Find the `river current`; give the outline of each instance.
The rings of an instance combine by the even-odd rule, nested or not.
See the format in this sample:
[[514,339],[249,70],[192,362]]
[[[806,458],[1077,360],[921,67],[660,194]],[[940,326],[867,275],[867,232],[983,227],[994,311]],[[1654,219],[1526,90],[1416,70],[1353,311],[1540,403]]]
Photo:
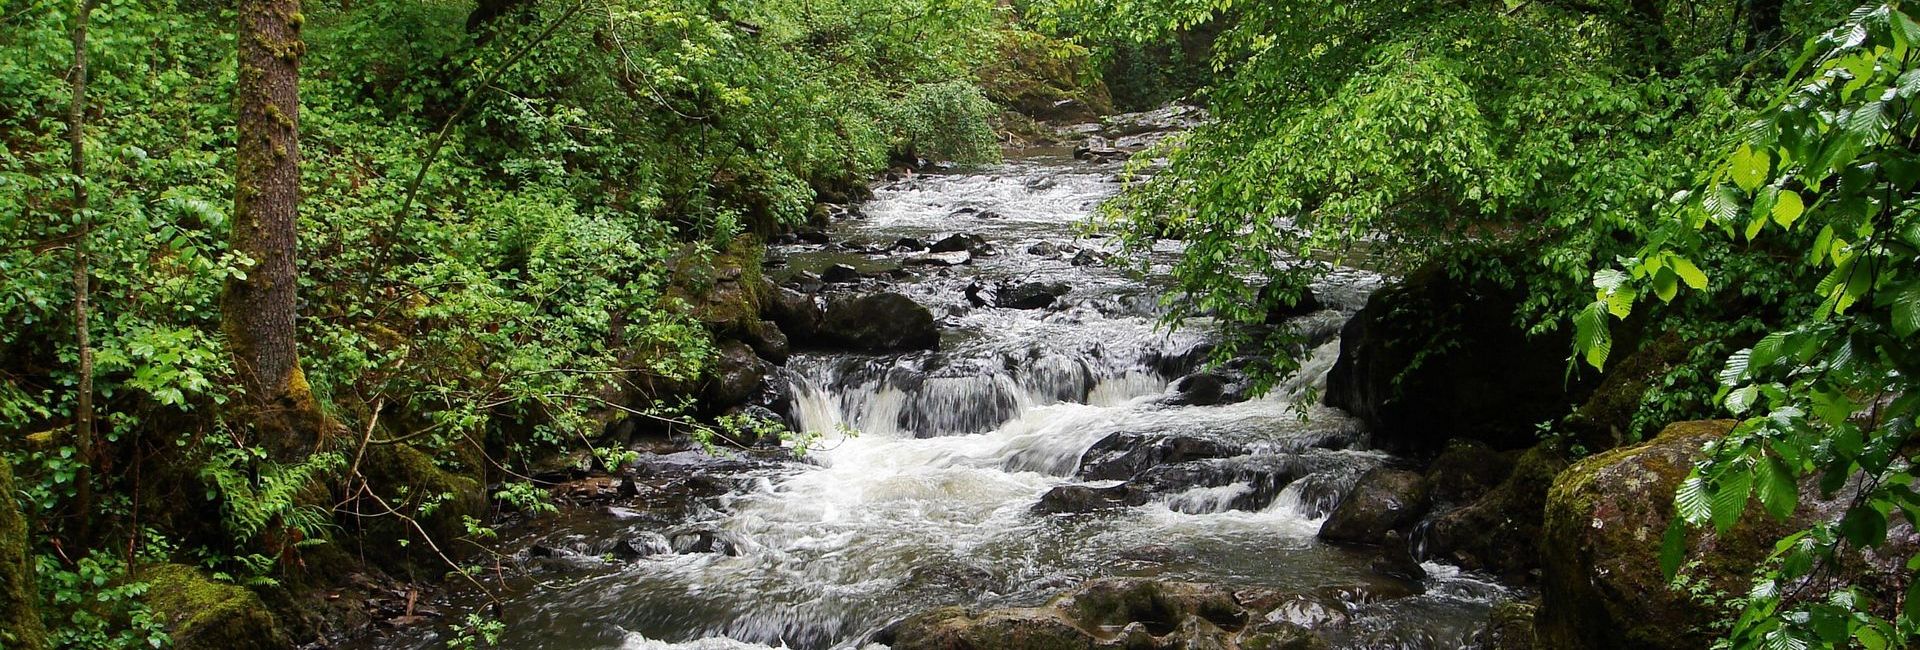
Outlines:
[[[1157,251],[1155,268],[1143,275],[1097,263],[1114,245],[1084,229],[1099,202],[1120,190],[1117,165],[1080,162],[1060,151],[1035,151],[983,170],[919,175],[887,183],[851,217],[836,221],[829,244],[777,246],[775,276],[844,262],[874,273],[906,254],[872,254],[901,238],[931,241],[959,232],[982,236],[994,253],[887,281],[934,312],[943,332],[939,351],[887,355],[799,352],[785,365],[798,426],[824,436],[803,461],[746,469],[728,494],[698,504],[680,525],[710,530],[729,546],[729,553],[660,553],[622,561],[589,561],[518,582],[505,593],[506,647],[536,649],[880,648],[866,641],[876,630],[913,612],[944,605],[1032,605],[1093,576],[1134,576],[1298,590],[1359,585],[1346,608],[1316,622],[1336,648],[1456,648],[1466,646],[1503,588],[1431,561],[1415,595],[1378,601],[1364,594],[1387,580],[1369,571],[1369,555],[1320,543],[1314,538],[1320,523],[1360,472],[1394,459],[1365,449],[1365,431],[1339,411],[1307,403],[1338,355],[1337,329],[1380,280],[1360,270],[1337,273],[1314,290],[1329,309],[1295,321],[1319,341],[1300,371],[1266,397],[1217,405],[1175,405],[1173,383],[1202,357],[1212,326],[1202,319],[1170,331],[1160,323],[1164,266],[1176,250]],[[1316,468],[1262,499],[1249,499],[1262,485],[1224,479],[1156,497],[1145,505],[1086,514],[1044,514],[1033,506],[1050,489],[1071,482],[1088,447],[1115,433],[1189,436],[1243,445],[1247,464],[1283,459]],[[1028,282],[1064,283],[1071,289],[1044,309],[1013,309],[970,303],[968,289]],[[656,522],[626,520],[614,514],[545,535],[550,543],[647,535]],[[431,647],[434,639],[408,638],[389,647]]]

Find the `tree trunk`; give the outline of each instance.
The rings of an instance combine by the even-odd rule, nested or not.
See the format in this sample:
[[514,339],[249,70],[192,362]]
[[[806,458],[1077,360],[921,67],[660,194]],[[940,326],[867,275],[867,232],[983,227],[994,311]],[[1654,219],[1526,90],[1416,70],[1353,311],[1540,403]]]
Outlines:
[[85,162],[84,131],[88,73],[85,49],[92,5],[91,0],[76,0],[72,34],[73,60],[70,72],[71,101],[68,113],[68,132],[70,148],[70,169],[73,185],[72,221],[76,228],[72,281],[75,297],[73,309],[79,375],[73,428],[74,444],[79,462],[79,471],[76,477],[76,509],[79,515],[78,537],[84,542],[89,538],[88,523],[91,519],[94,427],[93,399],[94,385],[94,367],[89,328],[90,310],[90,240],[91,221]]
[[245,393],[241,407],[259,439],[278,461],[299,461],[314,450],[327,429],[302,372],[296,350],[297,250],[296,230],[299,198],[298,101],[298,62],[306,47],[298,36],[302,20],[299,0],[239,0],[239,69],[235,92],[237,116],[235,198],[231,237],[232,249],[254,260],[244,279],[229,279],[223,295],[223,328],[233,355],[239,382]]

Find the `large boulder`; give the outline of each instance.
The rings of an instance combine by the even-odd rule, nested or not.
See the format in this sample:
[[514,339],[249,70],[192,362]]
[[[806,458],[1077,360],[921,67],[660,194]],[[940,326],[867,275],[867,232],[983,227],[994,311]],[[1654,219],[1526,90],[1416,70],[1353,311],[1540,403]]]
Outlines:
[[[1541,647],[1575,650],[1608,648],[1685,649],[1709,647],[1714,638],[1713,625],[1724,613],[1699,605],[1687,591],[1670,589],[1658,562],[1663,536],[1672,518],[1675,488],[1703,456],[1702,446],[1725,435],[1736,424],[1730,421],[1700,421],[1671,424],[1652,441],[1588,458],[1563,471],[1553,484],[1545,510],[1541,604],[1536,625]],[[1690,574],[1701,586],[1733,594],[1746,594],[1752,572],[1772,552],[1775,539],[1809,522],[1777,522],[1763,515],[1755,505],[1726,536],[1698,530],[1690,532],[1687,558]],[[1802,512],[1814,510],[1803,497]]]
[[46,632],[34,604],[37,600],[31,551],[28,545],[28,523],[14,498],[16,494],[11,467],[4,459],[0,457],[0,647],[36,650],[47,647]]
[[1367,423],[1376,447],[1399,453],[1427,455],[1439,452],[1450,438],[1473,438],[1499,449],[1522,449],[1537,442],[1537,423],[1557,418],[1584,397],[1587,386],[1577,378],[1569,382],[1566,361],[1571,344],[1565,333],[1530,337],[1514,318],[1527,292],[1501,282],[1476,278],[1501,274],[1503,262],[1494,257],[1480,262],[1463,277],[1452,277],[1442,265],[1422,268],[1394,285],[1374,293],[1342,330],[1340,358],[1328,374],[1324,403],[1344,410]]
[[1429,497],[1422,475],[1412,472],[1388,468],[1376,468],[1363,475],[1323,524],[1318,534],[1320,539],[1336,543],[1374,545],[1386,540],[1388,532],[1408,528],[1425,513],[1429,504]]
[[1185,436],[1156,436],[1128,433],[1114,433],[1095,443],[1082,456],[1079,474],[1086,478],[1096,480],[1130,479],[1139,476],[1155,466],[1185,462],[1198,459],[1223,458],[1244,454],[1246,450],[1241,446],[1200,438]]
[[884,292],[857,297],[836,299],[828,303],[818,327],[818,341],[829,346],[869,352],[889,352],[936,348],[940,337],[931,312],[911,299],[898,293]]
[[768,363],[756,355],[753,349],[745,343],[729,340],[719,343],[716,357],[706,371],[703,393],[704,406],[711,410],[722,410],[745,404],[759,393],[759,389],[768,372]]
[[167,630],[176,650],[277,650],[294,647],[275,617],[258,595],[240,586],[213,581],[195,568],[174,564],[143,567],[138,578],[150,585],[143,599]]

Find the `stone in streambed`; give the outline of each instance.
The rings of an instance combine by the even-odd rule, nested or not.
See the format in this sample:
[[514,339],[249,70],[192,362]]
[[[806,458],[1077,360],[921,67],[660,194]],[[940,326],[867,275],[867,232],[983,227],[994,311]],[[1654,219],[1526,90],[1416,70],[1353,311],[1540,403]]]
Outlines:
[[1072,289],[1068,284],[1057,282],[1028,282],[1013,284],[1001,284],[995,292],[994,304],[1002,308],[1029,310],[1034,309],[1043,309],[1052,305],[1059,297],[1068,293]]
[[1082,477],[1093,480],[1130,479],[1141,475],[1154,466],[1178,463],[1201,459],[1222,458],[1244,454],[1246,450],[1240,446],[1205,439],[1185,436],[1156,437],[1129,433],[1115,433],[1097,442],[1083,454],[1079,472]]
[[817,342],[826,346],[869,352],[892,352],[936,348],[939,341],[939,334],[931,312],[908,297],[897,293],[886,292],[851,298],[840,298],[829,302],[817,327]]
[[1387,468],[1375,468],[1362,476],[1322,526],[1318,535],[1321,540],[1336,543],[1371,545],[1382,543],[1388,531],[1404,529],[1418,520],[1426,511],[1429,498],[1422,477],[1417,473]]

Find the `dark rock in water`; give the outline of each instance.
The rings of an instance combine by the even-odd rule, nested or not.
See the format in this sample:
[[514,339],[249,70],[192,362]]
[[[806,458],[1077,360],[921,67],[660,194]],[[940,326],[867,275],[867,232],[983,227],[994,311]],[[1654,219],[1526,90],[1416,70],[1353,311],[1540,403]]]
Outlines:
[[1113,480],[1134,478],[1159,465],[1181,463],[1199,459],[1222,458],[1245,454],[1245,448],[1235,445],[1198,438],[1182,436],[1157,437],[1128,433],[1115,433],[1095,443],[1082,457],[1079,475],[1092,480]]
[[[1514,318],[1528,292],[1489,281],[1461,282],[1437,265],[1417,270],[1395,285],[1374,293],[1343,329],[1340,358],[1328,375],[1324,401],[1361,419],[1373,433],[1373,446],[1398,453],[1429,455],[1439,452],[1450,437],[1472,437],[1499,449],[1522,449],[1538,442],[1537,423],[1561,417],[1586,394],[1586,384],[1577,379],[1569,387],[1565,362],[1570,343],[1565,332],[1529,338]],[[1476,264],[1494,268],[1508,263],[1489,257]]]
[[974,218],[983,219],[1004,219],[1005,215],[999,212],[990,210],[985,210],[976,214]]
[[[1326,307],[1311,291],[1304,288],[1290,291],[1276,285],[1269,285],[1260,289],[1262,304],[1272,304],[1263,322],[1269,325],[1277,325],[1289,320],[1324,310]],[[1288,298],[1292,298],[1292,302],[1288,303]]]
[[967,252],[975,255],[986,256],[991,255],[991,246],[981,235],[971,234],[955,234],[936,241],[930,246],[930,250],[937,253]]
[[741,549],[725,535],[717,531],[705,529],[677,533],[671,537],[673,552],[680,554],[705,553],[715,553],[730,556],[741,555]]
[[639,558],[673,553],[674,549],[671,541],[661,534],[652,532],[643,532],[619,541],[612,548],[613,554],[621,557],[632,558]]
[[833,264],[820,275],[822,282],[837,284],[858,282],[862,276],[856,268],[846,264]]
[[1111,255],[1103,252],[1091,249],[1083,249],[1074,255],[1070,262],[1074,267],[1104,264],[1111,258]]
[[[1434,517],[1426,532],[1426,554],[1471,570],[1492,573],[1511,583],[1532,583],[1539,568],[1541,528],[1548,492],[1556,477],[1569,464],[1564,454],[1549,444],[1544,443],[1520,455],[1517,461],[1502,462],[1496,458],[1484,461],[1498,467],[1513,468],[1499,484],[1472,502]],[[1438,461],[1428,474],[1446,481],[1449,475],[1438,471],[1444,469]],[[1449,455],[1461,456],[1451,449]]]
[[[1703,445],[1722,438],[1736,423],[1722,420],[1673,423],[1649,443],[1589,457],[1560,473],[1549,492],[1545,513],[1540,609],[1535,623],[1541,647],[1570,649],[1631,648],[1666,650],[1709,647],[1724,613],[1700,605],[1691,591],[1670,589],[1660,567],[1661,540],[1674,514],[1674,490],[1704,455]],[[1772,520],[1755,505],[1724,535],[1709,528],[1689,531],[1683,561],[1695,586],[1723,594],[1747,594],[1755,568],[1765,566],[1778,538],[1815,525],[1836,523],[1852,501],[1853,488],[1843,488],[1829,498],[1811,481],[1801,486],[1797,509],[1787,521]],[[1890,522],[1885,545],[1866,555],[1845,552],[1809,583],[1795,586],[1805,597],[1822,600],[1835,588],[1858,589],[1859,601],[1886,617],[1907,588],[1906,559],[1920,549],[1920,537],[1903,518]]]
[[1051,177],[1037,177],[1026,180],[1023,184],[1027,189],[1037,191],[1049,189],[1057,186],[1057,180]]
[[816,302],[813,296],[782,288],[772,298],[769,310],[769,314],[785,335],[789,338],[789,342],[810,340],[817,335],[823,316],[823,310]]
[[830,239],[829,235],[822,231],[813,230],[796,233],[795,237],[799,242],[812,245],[824,245],[828,243]]
[[1061,247],[1051,242],[1042,241],[1029,246],[1026,250],[1027,253],[1037,256],[1048,258],[1058,258],[1062,253]]
[[892,248],[896,251],[903,252],[923,251],[929,249],[929,245],[919,239],[908,237],[902,237],[895,241]]
[[976,308],[992,306],[997,302],[997,290],[981,285],[978,281],[970,282],[964,290],[964,295],[970,305]]
[[925,307],[898,293],[884,292],[853,298],[839,298],[828,303],[818,327],[818,341],[828,346],[871,352],[888,352],[935,348],[939,343],[939,334],[932,315]]
[[745,403],[756,395],[767,371],[767,364],[757,356],[751,348],[744,343],[728,340],[720,343],[715,357],[706,374],[702,406],[711,409],[723,409]]
[[1107,509],[1122,508],[1143,505],[1149,501],[1149,493],[1129,484],[1123,484],[1106,487],[1072,484],[1058,486],[1045,493],[1033,508],[1034,512],[1043,514],[1084,513]]
[[949,267],[963,265],[971,261],[973,254],[965,251],[955,251],[953,252],[939,252],[923,253],[906,258],[902,263],[909,265]]
[[1417,473],[1386,468],[1376,468],[1362,476],[1344,500],[1331,514],[1318,533],[1319,538],[1328,542],[1373,545],[1382,543],[1387,532],[1407,528],[1424,514],[1428,505],[1428,495],[1422,477]]
[[1118,148],[1113,141],[1103,137],[1095,135],[1075,147],[1073,154],[1076,159],[1097,162],[1108,162],[1116,160],[1123,160],[1132,153]]
[[1413,555],[1405,537],[1397,531],[1390,531],[1384,536],[1382,545],[1379,550],[1380,555],[1370,563],[1371,570],[1380,575],[1416,583],[1425,580],[1427,573]]
[[1175,381],[1171,388],[1175,394],[1166,401],[1170,405],[1192,405],[1199,406],[1221,404],[1226,393],[1226,381],[1218,374],[1202,372],[1185,376]]
[[1058,297],[1065,295],[1072,289],[1065,283],[1028,282],[1015,284],[1001,284],[996,292],[995,304],[1001,308],[1018,309],[1042,309],[1052,305]]

